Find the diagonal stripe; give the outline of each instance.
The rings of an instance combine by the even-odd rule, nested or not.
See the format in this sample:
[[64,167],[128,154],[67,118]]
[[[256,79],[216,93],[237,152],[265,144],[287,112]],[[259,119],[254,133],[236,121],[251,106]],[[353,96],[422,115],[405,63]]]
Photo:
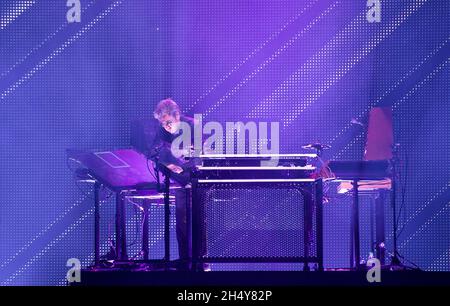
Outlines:
[[272,112],[273,104],[278,102],[280,100],[281,96],[286,89],[296,84],[302,80],[307,78],[306,72],[313,70],[313,69],[320,70],[324,63],[322,62],[326,56],[332,57],[331,50],[337,46],[344,43],[349,43],[346,41],[354,39],[354,30],[365,31],[361,24],[366,22],[365,13],[362,13],[354,19],[342,30],[326,43],[326,45],[309,59],[295,72],[272,93],[272,95],[261,102],[251,111],[248,117],[258,118],[262,112],[269,114]]
[[235,93],[244,85],[250,80],[254,78],[257,74],[263,70],[281,54],[285,51],[296,41],[300,38],[314,26],[318,22],[331,12],[331,11],[337,7],[340,2],[339,1],[334,3],[330,6],[298,33],[293,37],[289,41],[283,45],[273,54],[266,60],[262,63],[235,86],[229,91],[228,91],[226,95],[221,98],[208,109],[204,114],[206,117],[210,114],[218,107],[222,104],[230,97]]
[[4,29],[24,12],[28,9],[33,5],[35,4],[35,0],[21,0],[23,1],[16,2],[14,3],[14,7],[10,8],[7,12],[2,14],[0,17],[0,30]]
[[[396,108],[403,102],[429,81],[433,79],[433,77],[443,69],[446,65],[450,63],[450,58],[444,62],[442,63],[437,67],[419,83],[414,86],[409,92],[398,101],[393,104],[393,108],[395,109]],[[351,143],[346,145],[343,149],[341,149],[338,153],[334,154],[333,158],[339,157],[344,151],[361,138],[363,134],[362,130]]]
[[[70,24],[66,22],[65,23],[61,25],[58,29],[48,36],[41,42],[30,50],[26,55],[17,61],[9,68],[0,74],[0,78],[4,77],[12,71],[18,66],[21,64],[28,58],[37,51],[45,44],[49,41]],[[82,7],[82,12],[84,12],[90,8],[95,2],[95,0],[93,0],[87,5]]]
[[[421,67],[430,59],[435,55],[450,41],[450,37],[441,43],[420,62],[409,71],[400,79],[394,84],[390,87],[378,98],[373,102],[369,103],[367,107],[355,118],[360,121],[367,112],[372,108],[377,105],[391,93],[401,84],[407,79]],[[328,142],[332,144],[343,134],[351,128],[352,124],[348,123],[342,130],[338,132],[339,133]]]
[[224,76],[218,81],[207,91],[200,96],[196,101],[192,103],[187,107],[186,111],[189,111],[193,107],[198,104],[207,96],[217,88],[221,84],[226,80],[230,78],[232,75],[234,73],[252,58],[257,54],[266,46],[282,33],[286,28],[292,24],[302,16],[306,10],[308,10],[314,4],[319,0],[312,0],[307,6],[302,9],[299,13],[286,23],[278,30],[274,33],[266,40],[262,43],[255,49],[245,58],[232,68],[232,70]]
[[91,29],[94,25],[108,15],[112,10],[121,5],[123,0],[117,0],[103,12],[88,24],[85,26],[76,34],[69,39],[61,46],[57,49],[50,55],[40,62],[32,69],[12,85],[7,88],[0,96],[0,99],[3,100],[26,81],[30,79],[33,76],[52,60],[57,56],[61,54],[64,50],[77,40],[85,33]]
[[[16,277],[22,273],[33,264],[33,263],[47,252],[58,242],[71,232],[78,226],[88,218],[89,216],[94,214],[95,208],[90,208],[80,217],[60,234],[52,240],[44,247],[37,253],[19,269],[14,272],[9,278],[1,283],[0,284],[1,285],[8,283]],[[104,199],[99,202],[100,209],[105,203],[108,203],[108,199]],[[85,199],[88,197],[87,195]]]
[[[419,83],[414,86],[409,92],[396,102],[394,104],[394,109],[399,106],[406,100],[410,97],[428,82],[445,67],[450,63],[450,58],[449,58],[438,66]],[[450,186],[450,182],[446,186],[442,187],[440,191],[435,194],[432,198],[428,200],[426,204],[422,206],[413,213],[403,224],[403,229],[409,223],[419,214],[429,206],[434,200],[447,191]],[[448,205],[432,217],[426,221],[425,225],[423,225],[405,240],[401,245],[402,248],[414,238],[417,235],[422,232],[429,225],[435,220],[437,216],[443,212],[447,207]],[[340,156],[341,152],[345,150],[350,145],[348,145],[338,153],[333,156],[333,158]],[[362,133],[356,137],[358,138],[351,142],[354,143],[362,137]],[[392,232],[386,237],[392,236]]]
[[[95,208],[92,208],[86,212],[76,221],[72,224],[60,234],[56,237],[39,252],[36,254],[19,269],[14,272],[13,274],[0,284],[2,286],[11,285],[12,281],[19,276],[33,265],[37,260],[43,256],[49,251],[60,241],[79,226],[90,216],[94,214]],[[101,208],[108,200],[104,200],[99,202]],[[153,243],[149,243],[149,246],[155,245],[156,241]]]
[[425,204],[418,208],[415,212],[411,214],[405,222],[405,224],[409,223],[411,221],[418,215],[426,208],[437,198],[441,195],[449,188],[450,188],[450,180],[447,185],[444,186],[428,200]]
[[450,265],[450,249],[447,249],[430,264],[426,269],[428,271],[442,271],[443,269],[444,268],[439,264],[441,263],[443,263],[448,266],[445,268],[444,269],[450,269],[448,268]]
[[414,237],[415,237],[421,233],[431,224],[433,224],[433,223],[437,218],[439,216],[443,213],[448,212],[450,209],[450,202],[448,202],[444,207],[431,217],[418,229],[403,242],[400,246],[400,248],[401,248],[405,247],[408,243],[412,241]]
[[366,56],[385,39],[397,29],[405,20],[422,6],[428,0],[415,0],[417,1],[396,18],[386,27],[381,31],[361,49],[354,56],[341,67],[329,78],[323,82],[318,87],[313,93],[308,95],[305,103],[303,103],[302,107],[293,109],[292,113],[284,121],[284,126],[288,126],[309,106],[319,99],[327,90],[338,82],[343,76]]
[[419,83],[414,86],[403,98],[393,104],[393,109],[396,109],[399,105],[410,97],[419,89],[426,83],[429,81],[447,65],[450,63],[450,59],[449,57],[446,61],[441,64],[431,73],[423,80]]
[[47,227],[42,230],[25,244],[25,245],[13,255],[5,261],[0,265],[0,270],[8,265],[12,262],[21,254],[27,249],[37,240],[41,237],[59,222],[77,207],[78,207],[85,202],[84,201],[91,195],[88,192],[85,196],[78,200],[72,205],[67,209],[63,213],[50,223]]
[[341,157],[343,153],[345,153],[347,149],[348,149],[353,145],[360,141],[361,141],[364,136],[364,135],[363,131],[360,131],[354,138],[353,140],[348,143],[337,153],[331,158],[333,159],[337,159]]
[[39,252],[36,254],[27,262],[19,269],[4,281],[0,285],[4,286],[6,285],[10,285],[13,280],[31,266],[36,261],[42,256],[46,253],[57,243],[82,223],[88,217],[94,213],[94,209],[92,208],[87,212],[82,215],[76,222],[72,224],[63,232],[55,238]]

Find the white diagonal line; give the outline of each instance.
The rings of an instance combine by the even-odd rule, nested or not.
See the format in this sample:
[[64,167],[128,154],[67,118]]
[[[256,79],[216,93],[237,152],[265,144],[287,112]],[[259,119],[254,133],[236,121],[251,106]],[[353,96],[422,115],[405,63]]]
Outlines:
[[450,63],[450,58],[446,58],[448,59],[446,61],[442,63],[436,68],[423,80],[419,83],[414,86],[403,98],[393,104],[393,109],[396,109],[398,106],[412,95],[425,84],[429,81],[447,65]]
[[440,268],[440,263],[445,263],[445,265],[449,266],[450,264],[450,249],[446,249],[448,250],[445,250],[443,254],[442,254],[429,265],[426,269],[426,271],[441,271],[443,270],[441,266]]
[[341,157],[344,152],[353,145],[362,139],[364,135],[362,131],[360,131],[360,133],[351,141],[343,148],[337,153],[333,156],[333,159],[337,159],[337,158]]
[[4,29],[11,23],[16,19],[25,11],[30,8],[34,3],[35,5],[35,0],[21,0],[23,1],[16,2],[14,3],[14,7],[11,8],[5,13],[0,16],[0,30]]
[[331,87],[335,84],[351,69],[366,56],[386,38],[396,30],[407,18],[424,4],[428,0],[417,0],[415,3],[408,7],[408,9],[397,17],[386,27],[380,32],[375,35],[374,39],[371,40],[350,59],[342,66],[329,78],[322,83],[312,94],[308,95],[306,101],[298,108],[294,108],[290,115],[284,121],[284,126],[288,126],[308,107],[316,101]]
[[418,229],[403,242],[400,246],[400,248],[407,246],[405,245],[412,241],[412,239],[421,233],[431,224],[437,219],[437,217],[441,215],[442,213],[447,212],[450,208],[450,202],[448,202],[442,209],[431,217]]
[[49,224],[35,236],[30,240],[23,246],[16,253],[6,260],[0,265],[0,270],[7,265],[13,261],[18,256],[30,246],[39,238],[43,235],[48,231],[56,224],[61,220],[70,212],[76,207],[83,203],[89,197],[90,193],[90,192],[85,195],[85,196],[78,200],[72,205],[67,209],[59,216]]
[[85,33],[91,29],[97,22],[101,20],[111,12],[115,8],[121,4],[123,0],[118,0],[114,2],[114,3],[82,29],[76,34],[67,40],[62,46],[57,49],[50,55],[40,62],[32,69],[2,93],[1,92],[0,99],[2,100],[6,98],[10,94],[22,84],[33,76],[33,75],[40,70],[53,59],[57,56],[61,54],[65,49],[78,39]]
[[[432,57],[450,41],[450,37],[441,43],[420,62],[409,71],[400,79],[395,83],[388,88],[384,93],[373,102],[369,103],[367,107],[355,118],[359,121],[369,110],[375,106],[387,96],[402,83],[415,72],[425,63]],[[328,143],[332,143],[335,141],[353,125],[349,122],[345,127],[334,136]]]
[[[9,68],[5,71],[0,74],[0,78],[1,78],[8,74],[16,67],[22,63],[31,55],[39,49],[46,43],[51,39],[54,37],[70,23],[66,22],[60,26],[56,30],[37,45],[30,50],[26,55],[17,61]],[[82,12],[86,11],[91,5],[95,3],[95,0],[93,0],[90,3],[82,8]]]
[[324,11],[304,28],[287,42],[283,45],[273,54],[242,80],[232,89],[224,96],[211,106],[204,114],[206,116],[211,113],[227,99],[235,93],[244,85],[253,78],[260,72],[265,68],[282,53],[286,50],[305,33],[311,29],[316,23],[331,12],[340,2],[339,1],[334,3]]
[[354,30],[362,30],[365,28],[361,24],[366,22],[365,13],[361,13],[342,30],[329,41],[326,44],[320,51],[315,54],[285,81],[276,89],[272,95],[261,102],[250,112],[249,117],[260,117],[261,112],[270,113],[272,110],[272,105],[274,101],[278,101],[282,93],[293,84],[297,83],[301,80],[307,78],[306,73],[314,68],[318,71],[323,63],[319,61],[324,59],[326,55],[330,56],[331,50],[340,44],[353,37]]
[[[395,109],[396,108],[403,102],[419,89],[425,84],[429,81],[432,80],[435,75],[443,69],[446,65],[450,63],[450,58],[444,62],[442,63],[437,67],[426,77],[421,82],[417,84],[404,96],[399,100],[397,102],[393,103],[393,108]],[[357,141],[360,140],[363,134],[362,131],[361,131],[352,142],[346,145],[346,146],[333,156],[333,158],[339,157],[342,153],[344,151],[353,144]]]
[[250,53],[247,57],[240,61],[237,65],[233,67],[231,71],[225,75],[218,81],[207,91],[200,96],[197,100],[189,105],[186,110],[187,111],[189,110],[197,104],[214,90],[221,84],[226,80],[236,71],[252,58],[259,52],[270,42],[275,38],[281,34],[286,28],[294,22],[308,9],[319,0],[314,0],[304,8],[299,13],[286,23],[278,30],[274,33],[265,41]]
[[447,184],[447,185],[444,186],[436,193],[430,198],[429,198],[425,204],[420,207],[412,214],[411,214],[405,222],[405,224],[409,223],[412,220],[420,213],[426,208],[437,198],[447,190],[450,186],[450,180]]
[[[78,220],[73,223],[66,229],[60,234],[56,237],[39,252],[32,257],[29,261],[4,281],[0,285],[4,286],[5,285],[10,285],[13,280],[24,272],[34,264],[39,258],[43,256],[60,241],[66,236],[74,230],[86,220],[89,216],[94,214],[96,208],[92,208],[82,215]],[[108,201],[106,199],[99,202],[100,208]],[[156,239],[153,243],[150,241],[148,246],[152,246],[157,243],[160,239]]]
[[88,216],[93,214],[95,208],[92,208],[81,216],[77,221],[72,224],[48,244],[39,252],[36,254],[19,269],[4,281],[0,285],[7,285],[11,283],[15,278],[21,274],[26,270],[36,261],[42,256],[49,251],[52,247],[83,222]]

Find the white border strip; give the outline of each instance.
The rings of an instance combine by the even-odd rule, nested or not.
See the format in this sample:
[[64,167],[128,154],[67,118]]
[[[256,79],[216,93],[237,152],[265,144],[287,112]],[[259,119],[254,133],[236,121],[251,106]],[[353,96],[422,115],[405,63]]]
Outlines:
[[314,179],[214,179],[210,180],[204,179],[200,179],[202,180],[198,180],[198,183],[276,183],[280,182],[280,183],[301,182],[313,182],[316,180]]
[[256,158],[275,157],[279,158],[288,157],[296,157],[303,158],[301,157],[316,158],[318,154],[203,154],[205,155],[200,155],[200,158],[243,158],[248,157],[246,158],[251,158],[255,157]]
[[216,167],[212,166],[202,167],[204,166],[200,166],[196,168],[199,170],[278,170],[284,171],[289,170],[315,170],[316,168],[312,166],[303,166],[305,167],[297,166],[291,166],[293,167],[287,166],[245,166],[241,167],[233,166],[227,167],[229,166],[223,166],[225,167],[220,166]]

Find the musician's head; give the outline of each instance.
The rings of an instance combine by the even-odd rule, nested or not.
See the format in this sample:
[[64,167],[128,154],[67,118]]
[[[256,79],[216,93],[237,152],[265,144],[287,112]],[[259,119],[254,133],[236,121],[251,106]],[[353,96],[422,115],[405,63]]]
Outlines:
[[154,112],[154,116],[160,123],[164,129],[168,132],[172,134],[176,133],[179,129],[180,123],[180,116],[181,114],[179,106],[172,99],[168,98],[163,100],[158,103],[156,107]]

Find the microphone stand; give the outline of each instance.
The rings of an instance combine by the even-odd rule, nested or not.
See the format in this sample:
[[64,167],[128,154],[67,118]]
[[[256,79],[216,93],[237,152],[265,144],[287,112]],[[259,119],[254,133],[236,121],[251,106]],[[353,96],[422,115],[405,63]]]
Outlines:
[[414,268],[407,266],[401,262],[400,257],[401,257],[398,251],[397,232],[397,210],[396,206],[397,198],[397,193],[396,188],[397,190],[398,162],[399,162],[398,153],[399,144],[394,144],[392,152],[393,152],[391,162],[392,175],[391,184],[391,201],[393,213],[393,253],[391,258],[391,262],[388,268],[392,271],[395,270],[399,270],[414,269],[421,270],[418,266],[413,263]]

